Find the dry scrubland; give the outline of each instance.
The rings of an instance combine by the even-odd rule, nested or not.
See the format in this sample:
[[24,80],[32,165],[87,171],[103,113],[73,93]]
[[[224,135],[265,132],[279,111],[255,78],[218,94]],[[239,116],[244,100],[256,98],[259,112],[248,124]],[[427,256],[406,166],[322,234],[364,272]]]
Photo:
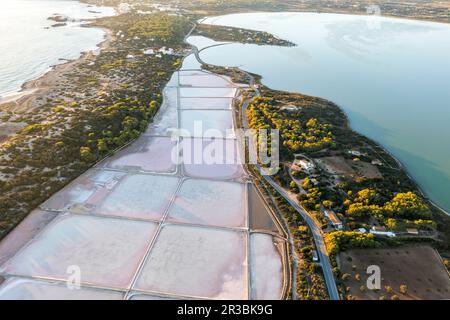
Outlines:
[[21,112],[9,112],[8,121],[24,124],[24,128],[0,145],[0,238],[25,217],[31,210],[98,161],[117,148],[136,138],[146,130],[162,101],[162,90],[172,74],[178,68],[188,48],[183,41],[185,36],[192,27],[192,23],[188,18],[159,13],[148,15],[129,13],[120,16],[96,20],[95,25],[110,30],[110,39],[99,55],[89,55],[72,64],[73,68],[62,67],[52,73],[57,80],[52,85],[34,96],[30,108]]
[[[129,0],[128,3],[135,3],[137,8],[143,10],[147,10],[151,5],[162,3],[170,8],[177,8],[184,11],[188,11],[202,16],[207,15],[219,15],[230,13],[252,11],[311,11],[318,12],[366,14],[368,6],[375,5],[379,5],[382,15],[389,16],[446,22],[450,22],[450,0],[430,0],[432,1],[418,0],[405,1],[403,0],[379,0],[375,1],[369,0],[225,0],[189,0],[185,1],[173,0],[160,1],[156,0]],[[84,0],[84,2],[116,5],[125,1],[119,0]]]

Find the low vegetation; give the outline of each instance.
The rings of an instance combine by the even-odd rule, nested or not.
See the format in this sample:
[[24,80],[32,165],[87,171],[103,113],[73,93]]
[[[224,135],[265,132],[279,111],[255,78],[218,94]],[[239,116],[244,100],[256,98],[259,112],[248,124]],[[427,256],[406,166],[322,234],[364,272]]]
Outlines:
[[86,60],[79,66],[61,76],[61,80],[48,94],[37,101],[38,106],[33,112],[17,115],[14,121],[27,123],[27,126],[12,138],[2,144],[0,160],[0,239],[28,213],[54,193],[95,163],[117,148],[138,137],[146,128],[162,102],[162,90],[172,74],[180,65],[187,48],[183,41],[184,37],[192,27],[191,21],[187,18],[161,13],[146,15],[130,13],[114,17],[97,20],[94,25],[110,29],[113,40],[99,55]]
[[[335,246],[329,251],[348,246],[364,246],[366,242],[359,243],[360,238],[365,238],[360,229],[364,228],[366,233],[374,227],[383,228],[387,231],[395,232],[409,241],[415,238],[406,234],[408,229],[415,228],[419,233],[418,241],[427,238],[437,242],[444,251],[448,246],[448,239],[445,233],[438,231],[448,228],[448,218],[437,209],[428,203],[397,161],[373,142],[348,128],[346,117],[336,105],[325,100],[298,94],[275,91],[261,86],[261,95],[251,99],[246,110],[249,126],[254,129],[278,129],[280,133],[280,153],[282,164],[281,169],[275,177],[279,184],[296,194],[300,203],[327,228],[329,221],[324,215],[324,210],[332,210],[343,223],[346,232],[333,235]],[[302,167],[302,163],[310,164],[308,168]],[[344,246],[337,245],[342,241]]]
[[288,46],[295,46],[295,44],[291,42],[274,37],[272,34],[265,32],[250,30],[246,29],[213,25],[203,24],[199,24],[195,31],[194,35],[198,35],[207,37],[216,41],[225,42],[235,42],[252,44],[263,45]]

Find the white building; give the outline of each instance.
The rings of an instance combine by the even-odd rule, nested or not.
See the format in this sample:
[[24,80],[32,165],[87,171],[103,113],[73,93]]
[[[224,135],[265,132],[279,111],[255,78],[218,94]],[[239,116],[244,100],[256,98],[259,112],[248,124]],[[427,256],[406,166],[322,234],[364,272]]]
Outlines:
[[288,112],[299,111],[303,109],[300,107],[294,106],[296,105],[286,105],[281,108],[281,110],[290,111]]
[[354,156],[360,157],[361,155],[362,157],[362,153],[358,151],[354,150],[349,150],[348,153]]
[[143,53],[146,55],[151,55],[155,54],[155,51],[152,49],[146,49],[148,50],[144,50]]
[[330,221],[334,228],[338,230],[342,230],[343,229],[343,225],[341,221],[337,216],[335,212],[331,210],[324,210],[324,214],[326,218]]
[[314,170],[315,166],[313,163],[306,160],[298,160],[296,164],[301,167],[301,168],[307,172]]
[[392,238],[396,237],[396,234],[392,232],[388,231],[381,231],[371,230],[370,233],[376,236],[380,236]]
[[381,160],[377,159],[373,160],[372,163],[371,161],[372,165],[382,166],[382,164],[383,164]]

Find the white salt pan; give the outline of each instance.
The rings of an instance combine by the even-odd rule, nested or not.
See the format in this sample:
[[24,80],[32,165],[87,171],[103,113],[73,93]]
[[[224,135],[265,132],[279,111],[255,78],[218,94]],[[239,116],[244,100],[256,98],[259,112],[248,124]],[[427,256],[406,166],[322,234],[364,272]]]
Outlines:
[[155,137],[143,136],[127,147],[103,162],[101,166],[123,170],[135,170],[162,173],[171,173],[176,171],[176,165],[176,158],[172,159],[172,151],[176,156],[176,142],[168,137]]
[[183,97],[234,97],[236,94],[236,89],[232,88],[190,88],[182,87],[184,88],[180,88],[180,96]]
[[0,286],[0,300],[119,300],[123,299],[123,293],[117,291],[96,289],[83,287],[76,289],[71,289],[61,283],[52,283],[28,279],[12,278],[7,281]]
[[281,258],[280,254],[274,244],[273,238],[271,235],[255,233],[251,235],[250,246],[251,279],[252,289],[252,299],[259,300],[272,300],[281,299],[282,291],[283,276]]
[[147,219],[160,219],[176,191],[179,179],[172,176],[162,176],[139,174],[128,176],[106,197],[106,199],[96,211],[97,213],[128,217]]
[[176,199],[169,212],[169,221],[186,222],[196,224],[235,227],[245,227],[246,206],[245,185],[237,183],[189,179],[184,182]]
[[246,256],[246,242],[244,233],[182,226],[165,226],[162,231],[144,266],[136,284],[136,289],[155,291],[178,295],[188,295],[218,299],[247,299]]
[[181,113],[181,129],[187,130],[187,134],[183,133],[183,136],[198,137],[217,137],[224,138],[233,136],[233,123],[231,110],[183,110]]
[[227,110],[231,109],[233,98],[180,98],[180,108],[183,109],[219,109]]
[[44,231],[13,258],[0,268],[0,272],[17,275],[40,277],[67,281],[69,276],[68,270],[72,266],[78,266],[81,273],[81,284],[86,283],[103,286],[125,288],[129,285],[135,272],[156,229],[156,224],[147,222],[73,215],[67,214],[56,219]]

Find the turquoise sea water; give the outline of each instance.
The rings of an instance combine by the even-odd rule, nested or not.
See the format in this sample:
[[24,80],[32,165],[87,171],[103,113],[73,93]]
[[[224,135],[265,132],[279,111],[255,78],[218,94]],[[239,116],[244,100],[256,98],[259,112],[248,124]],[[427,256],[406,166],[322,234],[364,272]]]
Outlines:
[[[208,63],[227,66],[237,66],[263,76],[263,83],[274,89],[294,91],[325,98],[339,104],[349,116],[352,128],[380,143],[403,163],[409,172],[431,199],[450,212],[450,25],[393,18],[332,14],[302,13],[245,13],[205,19],[205,23],[211,23],[266,31],[296,43],[297,47],[289,48],[236,44],[214,47],[201,52],[201,58]],[[190,42],[202,46],[211,42],[198,37],[191,37]]]

